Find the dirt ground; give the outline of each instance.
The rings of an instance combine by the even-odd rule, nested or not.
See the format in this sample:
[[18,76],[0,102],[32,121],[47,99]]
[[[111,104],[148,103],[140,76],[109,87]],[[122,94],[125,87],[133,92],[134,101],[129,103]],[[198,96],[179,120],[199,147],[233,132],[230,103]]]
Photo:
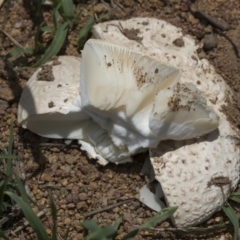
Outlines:
[[[146,222],[154,213],[135,199],[118,207],[94,215],[90,217],[84,217],[87,213],[125,200],[134,198],[138,193],[139,189],[145,184],[145,179],[139,175],[145,156],[144,154],[138,155],[132,164],[118,165],[109,164],[105,167],[101,167],[93,160],[89,160],[74,142],[67,146],[63,140],[55,140],[43,138],[19,127],[16,120],[18,102],[23,87],[34,70],[30,69],[19,71],[13,70],[13,66],[30,65],[35,58],[20,57],[9,62],[3,61],[3,56],[16,45],[5,35],[0,32],[0,147],[7,148],[10,122],[14,119],[14,153],[19,157],[19,161],[14,163],[14,171],[26,178],[27,183],[31,197],[36,201],[40,208],[33,207],[35,211],[40,212],[42,208],[47,210],[46,216],[42,219],[49,233],[52,225],[48,204],[49,200],[48,190],[52,188],[58,211],[58,217],[59,235],[63,236],[64,232],[70,224],[76,223],[93,217],[100,224],[111,223],[123,214],[123,222],[119,231],[118,239],[135,226]],[[240,126],[240,27],[240,0],[195,0],[190,1],[184,0],[139,0],[89,1],[79,0],[74,2],[82,7],[82,12],[78,27],[69,34],[67,42],[60,54],[80,56],[80,52],[77,48],[76,43],[77,32],[91,15],[108,13],[108,20],[117,19],[127,19],[133,17],[153,17],[165,20],[178,27],[182,28],[185,33],[194,36],[197,42],[205,42],[204,49],[200,49],[199,54],[200,58],[207,58],[215,67],[217,71],[231,87],[236,97],[235,102],[230,105],[229,112],[229,117],[236,125]],[[0,11],[0,28],[3,29],[25,48],[33,45],[36,27],[41,21],[36,15],[34,8],[29,0],[16,0],[14,1],[5,1]],[[209,233],[204,236],[197,234],[191,235],[181,234],[174,231],[157,231],[147,230],[141,231],[135,239],[228,239],[232,239],[232,228],[228,228],[225,232]],[[201,225],[206,226],[227,221],[223,213],[218,212],[209,220]],[[196,10],[221,19],[220,27],[214,27],[207,19],[196,14]],[[29,226],[22,231],[18,231],[13,239],[19,239],[18,235],[23,234],[26,239],[37,239]],[[82,229],[77,224],[71,228],[70,239],[74,240],[81,239]],[[44,7],[44,18],[47,22],[51,22],[51,7]],[[14,231],[19,225],[20,220],[6,224]],[[158,228],[171,228],[171,222],[167,221],[158,225]],[[50,35],[45,35],[42,41],[47,42]],[[4,177],[1,172],[0,178]]]

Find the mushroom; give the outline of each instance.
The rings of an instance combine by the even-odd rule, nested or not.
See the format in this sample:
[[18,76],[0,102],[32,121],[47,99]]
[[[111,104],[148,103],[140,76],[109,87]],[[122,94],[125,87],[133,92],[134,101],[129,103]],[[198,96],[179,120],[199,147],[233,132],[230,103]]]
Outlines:
[[[93,32],[96,37],[108,41],[89,40],[84,47],[80,74],[80,59],[72,57],[60,57],[38,69],[29,80],[23,92],[20,102],[18,114],[19,124],[42,136],[53,138],[71,138],[78,139],[81,144],[81,148],[86,150],[89,156],[98,159],[100,163],[105,164],[109,161],[120,163],[131,161],[130,155],[150,148],[150,156],[156,179],[161,185],[166,202],[170,206],[176,205],[180,207],[172,218],[174,225],[182,227],[196,225],[212,215],[215,211],[219,210],[230,194],[236,188],[239,177],[239,130],[229,122],[226,115],[222,110],[222,106],[227,107],[227,94],[230,99],[232,95],[231,90],[206,59],[199,60],[197,53],[198,47],[190,36],[184,36],[181,30],[163,21],[150,18],[137,18],[124,21],[113,21],[95,25]],[[160,194],[151,195],[155,209],[161,209],[156,205],[161,203],[154,198]],[[144,187],[141,194],[149,194]]]
[[112,141],[109,137],[107,133],[84,112],[81,105],[81,98],[79,93],[80,89],[80,58],[69,56],[61,56],[54,60],[37,69],[26,84],[20,99],[18,110],[18,121],[21,126],[28,129],[41,136],[52,138],[56,138],[79,139],[82,149],[87,151],[89,157],[98,159],[101,164],[106,164],[109,160],[118,163],[132,160],[127,149],[123,148],[119,149]]
[[231,193],[236,187],[239,180],[239,157],[240,153],[239,136],[239,129],[229,122],[226,115],[222,109],[223,105],[227,108],[228,104],[226,99],[232,97],[232,91],[222,78],[215,71],[214,67],[210,65],[206,59],[199,60],[197,50],[200,46],[196,45],[194,39],[187,35],[183,34],[181,29],[161,20],[150,18],[135,18],[124,21],[113,21],[105,23],[101,23],[94,26],[93,31],[94,36],[108,42],[132,49],[163,63],[181,69],[181,76],[179,80],[179,84],[186,84],[191,83],[201,91],[206,100],[208,106],[212,107],[219,118],[219,128],[205,136],[195,139],[179,141],[162,141],[156,148],[150,149],[151,162],[154,168],[156,180],[160,182],[163,190],[166,202],[170,206],[180,206],[172,218],[174,224],[178,227],[184,227],[197,225],[209,217],[221,208]]
[[[81,85],[81,96],[82,106],[86,113],[90,115],[102,128],[106,130],[113,141],[119,148],[126,147],[131,154],[135,154],[145,148],[156,147],[160,140],[169,139],[187,139],[200,136],[212,131],[218,127],[218,117],[211,108],[206,103],[206,101],[199,90],[191,83],[182,84],[178,83],[181,73],[178,69],[162,63],[144,55],[119,46],[102,41],[91,39],[85,44],[82,54],[81,71],[80,83]],[[101,88],[101,94],[98,93]]]

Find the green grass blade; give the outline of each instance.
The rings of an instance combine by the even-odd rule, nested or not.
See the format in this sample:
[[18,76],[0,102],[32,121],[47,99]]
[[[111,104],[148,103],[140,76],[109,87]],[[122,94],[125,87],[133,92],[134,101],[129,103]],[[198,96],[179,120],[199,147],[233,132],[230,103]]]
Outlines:
[[41,31],[47,33],[53,33],[54,31],[54,29],[52,27],[48,26],[43,26],[42,28],[41,26]]
[[10,240],[1,230],[0,228],[0,239],[6,240]]
[[50,201],[51,214],[52,216],[53,221],[52,232],[52,240],[57,240],[57,211],[56,206],[54,202],[53,196],[51,191],[49,191]]
[[240,192],[235,192],[231,194],[230,199],[237,202],[240,202]]
[[84,239],[89,240],[95,240],[112,239],[112,238],[116,233],[118,229],[122,219],[120,218],[118,218],[113,225],[107,225],[102,227],[98,225],[96,221],[92,219],[84,222],[82,223],[81,224],[84,229]]
[[29,204],[29,197],[21,180],[17,177],[16,177],[15,181],[16,181],[17,190],[18,190],[22,198],[25,203]]
[[61,3],[61,0],[52,0],[54,9]]
[[70,18],[74,18],[74,5],[72,0],[62,0],[61,3],[62,1],[62,6],[64,10],[65,16],[69,17]]
[[63,17],[70,20],[74,20],[75,17],[74,12],[74,5],[72,0],[61,0],[62,7],[63,11]]
[[174,212],[179,208],[177,207],[173,206],[175,207],[171,207],[163,209],[163,211],[158,214],[154,216],[146,223],[140,226],[139,228],[143,229],[145,228],[149,228],[153,227],[157,224],[163,221],[172,216]]
[[111,225],[106,225],[108,226],[100,227],[95,231],[88,235],[86,239],[89,240],[98,240],[102,239],[100,240],[107,239],[105,240],[112,239],[113,236],[116,232],[115,228]]
[[27,55],[33,55],[33,49],[25,48],[18,47],[14,48],[9,52],[5,55],[5,58],[9,58],[17,56],[22,54]]
[[[11,156],[12,156],[13,142],[13,122],[11,122],[10,131],[9,139],[8,144],[8,155]],[[12,158],[8,158],[7,161],[7,176],[11,176],[9,177],[12,178]]]
[[78,5],[75,10],[75,21],[77,22],[79,19],[82,12],[82,7],[81,9],[80,5]]
[[239,221],[237,216],[234,210],[231,205],[228,204],[228,206],[223,206],[223,208],[222,208],[224,212],[227,216],[233,225],[234,229],[234,235],[233,240],[238,240],[238,235],[239,225]]
[[36,202],[32,200],[32,199],[27,193],[23,184],[19,178],[16,178],[16,184],[9,183],[8,186],[10,192],[10,189],[14,190],[11,192],[16,192],[17,190],[20,194],[23,200],[28,204],[31,202],[35,206],[38,208],[40,208]]
[[148,222],[142,225],[141,225],[136,229],[135,229],[123,237],[122,240],[127,240],[131,239],[136,236],[139,230],[142,229],[147,229],[153,227],[157,224],[165,220],[171,216],[173,215],[173,213],[179,208],[174,206],[174,207],[165,208],[163,211],[158,214],[157,214],[151,218]]
[[55,28],[56,30],[58,27],[58,18],[60,14],[63,19],[64,19],[64,22],[67,22],[70,28],[72,27],[75,21],[74,6],[73,1],[71,0],[55,0],[53,1],[54,5],[53,15]]
[[38,19],[43,15],[42,8],[42,4],[43,0],[39,0],[35,3],[36,5],[36,18]]
[[113,225],[114,229],[117,231],[121,223],[122,219],[120,216],[115,222]]
[[85,229],[92,232],[96,231],[100,228],[97,223],[94,219],[90,219],[92,220],[88,220],[81,223],[81,226]]
[[3,203],[4,195],[5,192],[8,184],[11,178],[9,177],[7,178],[3,181],[1,181],[0,186],[0,216],[2,216],[2,213],[4,205]]
[[62,23],[64,24],[60,24],[59,27],[56,32],[50,46],[48,48],[45,53],[39,61],[32,66],[34,68],[38,67],[50,60],[51,58],[59,52],[63,45],[67,36],[68,30],[68,24],[66,23]]
[[83,47],[88,37],[88,35],[91,29],[94,24],[95,23],[94,18],[92,15],[87,21],[84,26],[80,29],[78,39],[78,45],[81,49]]
[[10,128],[10,132],[8,144],[8,154],[11,155],[12,155],[13,141],[13,122],[11,122]]
[[98,17],[98,22],[101,22],[105,20],[109,19],[109,13],[104,14],[100,15],[99,19]]
[[135,229],[133,230],[124,236],[121,240],[132,240],[138,233],[140,229]]
[[13,159],[18,157],[14,155],[0,155],[0,159]]
[[240,196],[235,195],[237,196],[232,195],[229,199],[236,202],[240,203]]
[[236,196],[240,197],[240,192],[234,192],[234,194],[233,192],[231,196]]
[[36,234],[37,234],[38,240],[50,240],[46,231],[43,224],[39,218],[33,211],[30,206],[26,203],[19,197],[13,193],[9,192],[5,192],[6,196],[7,195],[17,203],[23,212],[23,213]]
[[55,6],[57,7],[54,7],[52,15],[53,19],[54,27],[54,31],[56,32],[58,28],[60,23],[59,23],[58,19],[59,21],[59,17],[60,15],[59,10],[61,6],[61,3],[59,3]]
[[69,235],[70,230],[70,226],[69,226],[66,231],[63,238],[65,240],[67,240]]
[[35,33],[34,41],[35,45],[34,46],[34,54],[38,53],[43,52],[44,47],[41,43],[40,41],[41,31],[43,30],[41,30],[44,24],[44,22],[40,24],[37,28],[36,35]]

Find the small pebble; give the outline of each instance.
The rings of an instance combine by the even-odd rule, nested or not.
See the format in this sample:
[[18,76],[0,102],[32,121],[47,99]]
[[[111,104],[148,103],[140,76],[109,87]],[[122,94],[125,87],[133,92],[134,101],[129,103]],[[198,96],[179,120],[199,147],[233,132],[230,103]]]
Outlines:
[[85,193],[80,193],[79,195],[79,199],[84,201],[85,199],[86,201],[88,199],[88,195]]
[[215,220],[216,223],[219,223],[223,221],[223,218],[221,217],[216,217]]
[[212,49],[216,48],[218,44],[218,40],[216,35],[212,33],[210,34],[205,35],[203,42],[203,49],[206,51],[212,50]]
[[71,219],[70,218],[66,218],[64,221],[64,222],[65,225],[69,225],[71,223]]
[[77,207],[78,210],[84,209],[88,209],[86,208],[88,207],[86,202],[84,201],[82,201],[78,203],[76,207]]
[[67,203],[67,208],[70,209],[74,209],[75,208],[75,204],[71,203],[69,203],[68,205]]
[[181,6],[181,11],[185,12],[189,11],[188,5],[186,3],[182,3]]
[[102,4],[101,3],[94,6],[94,12],[98,13],[102,13],[102,12],[106,11],[106,7]]
[[63,186],[67,186],[68,184],[68,179],[62,179],[61,182],[62,187]]
[[21,22],[17,22],[16,24],[15,22],[14,28],[18,28],[16,29],[21,28],[22,24]]
[[5,109],[9,107],[9,106],[8,102],[0,99],[0,114],[2,111],[3,113]]

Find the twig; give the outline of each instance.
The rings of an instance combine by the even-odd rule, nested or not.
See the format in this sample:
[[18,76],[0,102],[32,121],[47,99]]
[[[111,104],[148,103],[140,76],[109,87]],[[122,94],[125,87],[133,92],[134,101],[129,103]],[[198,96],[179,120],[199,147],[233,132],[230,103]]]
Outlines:
[[39,188],[47,188],[58,189],[62,186],[61,185],[47,184],[42,184],[44,185],[39,185]]
[[0,32],[1,32],[10,39],[13,44],[19,47],[23,48],[23,46],[19,43],[10,35],[5,31],[4,30],[0,28]]
[[95,214],[110,210],[119,206],[130,202],[136,199],[132,198],[130,199],[129,199],[119,202],[115,204],[113,204],[104,208],[103,208],[96,210],[93,211],[86,214],[85,217],[89,217],[95,215]]
[[26,240],[25,236],[23,231],[21,231],[21,234],[19,238],[21,239],[19,240]]
[[219,19],[213,16],[207,14],[203,12],[198,10],[195,5],[192,5],[189,0],[188,4],[190,9],[190,11],[194,16],[200,20],[204,19],[206,21],[212,26],[219,29],[223,31],[225,31],[230,29],[230,25],[225,21],[223,19]]
[[107,3],[103,0],[101,0],[101,3],[106,7],[109,12],[110,8],[110,7],[108,3]]
[[[207,227],[197,227],[179,228],[159,228],[149,228],[148,230],[156,231],[160,232],[164,232],[168,231],[173,232],[177,232],[183,234],[206,234],[211,233],[214,231],[222,230],[232,225],[231,224],[229,221],[224,222],[226,223],[222,223],[214,225]],[[135,225],[135,227],[140,227],[137,225]]]
[[[13,234],[16,234],[17,233],[29,225],[29,222],[27,221],[25,221],[22,226],[19,226],[14,232],[13,230]],[[39,217],[41,217],[45,215],[47,211],[46,209],[41,211],[36,215]]]
[[112,8],[117,9],[115,8],[119,8],[119,10],[124,10],[123,6],[121,4],[114,0],[110,0],[110,4]]
[[27,146],[31,146],[46,147],[68,147],[68,146],[76,148],[80,147],[80,145],[74,144],[57,143],[56,143],[26,143]]
[[7,155],[8,154],[7,150],[3,147],[0,146],[0,150],[3,154]]
[[5,218],[4,216],[1,220],[0,218],[0,226],[1,226],[5,223],[7,222],[14,217],[19,213],[20,209],[19,207],[15,207],[17,208],[12,211],[14,212],[9,213]]
[[58,233],[58,237],[62,240],[64,240],[62,236]]
[[6,173],[1,169],[0,168],[0,173],[3,175],[5,175],[3,176],[7,178],[7,173]]
[[95,21],[98,22],[98,18],[99,19],[96,13],[94,13]]

